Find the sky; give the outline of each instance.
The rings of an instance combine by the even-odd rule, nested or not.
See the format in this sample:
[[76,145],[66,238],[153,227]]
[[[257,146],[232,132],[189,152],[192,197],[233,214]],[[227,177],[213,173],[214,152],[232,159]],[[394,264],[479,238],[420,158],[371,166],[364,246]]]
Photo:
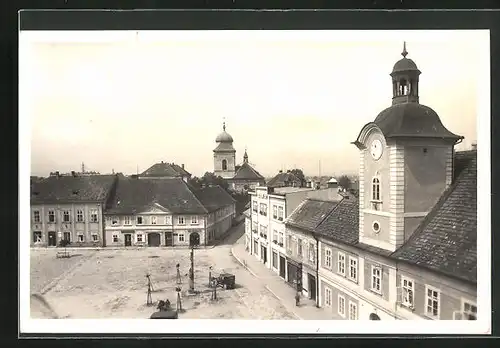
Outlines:
[[183,164],[196,177],[213,169],[213,151],[216,137],[222,130],[223,120],[234,141],[237,162],[241,162],[245,147],[254,168],[267,177],[273,176],[281,169],[301,168],[308,175],[334,175],[358,173],[358,149],[352,144],[365,124],[374,120],[379,112],[391,105],[392,83],[389,75],[395,62],[400,59],[404,40],[410,57],[422,72],[419,86],[420,102],[434,109],[449,130],[466,138],[457,148],[464,149],[477,141],[476,127],[483,83],[490,78],[481,63],[485,54],[489,55],[488,41],[480,31],[402,31],[394,32],[284,31],[226,32],[215,31],[165,32],[78,33],[54,32],[45,35],[22,32],[20,38],[20,127],[30,128],[31,175],[47,176],[51,171],[79,171],[83,161],[87,170],[133,174],[161,161]]

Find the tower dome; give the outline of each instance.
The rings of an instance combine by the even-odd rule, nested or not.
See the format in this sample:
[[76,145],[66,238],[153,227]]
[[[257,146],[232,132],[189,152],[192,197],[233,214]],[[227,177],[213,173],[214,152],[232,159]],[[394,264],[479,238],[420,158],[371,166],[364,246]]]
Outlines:
[[232,136],[228,133],[226,131],[225,121],[223,124],[223,131],[217,136],[215,141],[218,143],[232,143],[233,141],[233,140]]

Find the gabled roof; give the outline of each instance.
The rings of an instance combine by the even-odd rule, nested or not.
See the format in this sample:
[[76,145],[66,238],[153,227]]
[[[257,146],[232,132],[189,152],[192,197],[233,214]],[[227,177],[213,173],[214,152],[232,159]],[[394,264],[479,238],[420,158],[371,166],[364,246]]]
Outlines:
[[294,210],[286,220],[285,223],[288,226],[294,227],[308,231],[314,232],[317,227],[336,206],[340,202],[336,201],[324,201],[312,199],[306,199]]
[[279,173],[271,179],[269,181],[267,184],[268,187],[278,187],[285,186],[286,181],[287,182],[294,182],[300,186],[302,184],[300,179],[297,176],[290,172],[285,172],[287,173]]
[[108,214],[133,214],[146,210],[153,205],[157,203],[164,207],[173,213],[180,214],[205,214],[207,211],[191,191],[186,183],[180,178],[166,178],[162,180],[148,179],[142,179],[126,177],[119,177],[117,184],[116,191],[109,208],[106,212]]
[[247,163],[244,162],[238,169],[232,180],[264,180],[264,177],[259,173],[252,167]]
[[39,182],[33,182],[31,188],[31,204],[58,203],[68,203],[81,201],[90,202],[100,202],[104,201],[112,189],[116,179],[116,175],[102,175],[80,176],[51,176]]
[[475,283],[477,279],[477,151],[467,151],[455,153],[454,168],[456,179],[415,231],[408,241],[400,248],[392,254],[393,258]]
[[159,177],[172,177],[170,178],[186,176],[192,175],[180,166],[174,163],[166,163],[162,161],[162,162],[155,164],[149,168],[139,175],[141,177],[152,177],[150,178]]
[[358,244],[359,234],[359,202],[355,197],[346,195],[332,210],[315,230],[316,233],[324,237],[350,245]]
[[224,207],[234,204],[236,202],[230,194],[220,186],[216,185],[207,187],[194,191],[193,191],[195,195],[208,212],[212,212]]

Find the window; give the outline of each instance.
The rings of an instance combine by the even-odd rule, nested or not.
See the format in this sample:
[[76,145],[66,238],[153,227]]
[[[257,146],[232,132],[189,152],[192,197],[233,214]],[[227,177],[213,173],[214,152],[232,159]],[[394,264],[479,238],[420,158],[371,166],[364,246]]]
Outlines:
[[273,205],[273,218],[276,219],[278,218],[278,207],[275,205]]
[[338,257],[337,272],[340,274],[345,276],[345,254],[340,252],[338,253]]
[[112,237],[113,239],[113,243],[115,243],[119,242],[119,240],[118,235],[114,234]]
[[401,279],[401,283],[402,295],[401,304],[404,306],[412,308],[413,307],[414,289],[414,285],[413,280],[412,280],[402,277]]
[[255,256],[256,255],[258,256],[259,253],[258,242],[257,240],[254,240],[254,246],[253,251]]
[[283,232],[279,232],[279,238],[278,242],[280,246],[283,246],[284,240],[284,236]]
[[36,210],[34,211],[33,212],[33,220],[35,223],[39,223],[40,221],[40,211]]
[[142,225],[143,223],[143,218],[142,216],[138,216],[136,220],[137,225]]
[[70,222],[70,212],[68,211],[63,211],[63,222],[68,223],[66,222]]
[[287,250],[291,251],[292,249],[292,237],[293,236],[289,235],[287,237],[287,247],[286,245]]
[[325,288],[325,306],[330,307],[331,307],[332,301],[332,292],[330,288],[326,287]]
[[185,237],[184,233],[179,233],[178,236],[178,240],[179,242],[183,242],[185,241]]
[[278,232],[275,230],[273,230],[272,235],[273,242],[276,244],[277,242],[278,244]]
[[267,205],[263,203],[261,203],[260,206],[260,211],[259,213],[264,216],[267,216]]
[[69,242],[71,241],[71,236],[70,232],[64,232],[63,235],[63,239]]
[[49,210],[48,213],[48,222],[53,223],[55,222],[55,211],[51,210]]
[[351,301],[349,301],[349,320],[357,320],[358,318],[357,308],[357,304]]
[[259,226],[260,230],[260,236],[264,238],[267,238],[267,226],[261,225]]
[[252,208],[254,212],[257,212],[258,210],[258,206],[257,201],[253,201]]
[[315,260],[315,244],[313,243],[309,243],[309,261],[314,262]]
[[92,234],[92,238],[93,242],[97,242],[99,239],[97,234]]
[[228,160],[224,159],[222,161],[222,170],[227,170],[227,161]]
[[79,234],[78,237],[78,242],[84,242],[84,235],[83,234]]
[[372,179],[372,200],[375,201],[380,201],[380,179],[376,177]]
[[371,267],[372,273],[371,290],[375,292],[380,294],[381,292],[381,274],[382,272],[380,267],[373,266]]
[[284,219],[284,208],[282,207],[278,207],[278,219],[279,221],[283,221]]
[[339,295],[338,296],[338,314],[342,316],[343,317],[345,317],[345,298],[343,296]]
[[430,286],[426,286],[426,312],[427,316],[438,319],[439,317],[439,309],[440,293],[438,290],[431,287]]
[[171,224],[170,216],[165,216],[165,224],[169,225],[170,224]]
[[90,212],[90,222],[93,223],[97,223],[98,221],[98,214],[97,209],[91,209]]
[[77,210],[77,222],[82,222],[84,221],[83,216],[83,210]]
[[349,279],[355,282],[357,282],[357,274],[358,272],[357,259],[352,257],[349,257]]
[[151,223],[152,225],[156,225],[157,223],[157,217],[155,216],[151,216]]
[[469,302],[463,302],[463,319],[466,320],[477,320],[477,307],[476,305]]
[[272,254],[272,264],[273,268],[278,269],[278,258],[277,253],[273,251]]
[[252,231],[255,233],[259,232],[258,231],[258,227],[257,222],[253,221],[252,224]]
[[198,224],[198,217],[196,216],[192,216],[191,219],[191,224],[196,225],[194,224]]
[[36,232],[33,232],[33,243],[41,243],[42,241],[42,232],[38,231],[34,231]]
[[325,267],[331,269],[332,267],[332,250],[329,248],[325,248]]
[[299,238],[297,242],[297,252],[298,256],[302,256],[302,239]]
[[136,237],[136,241],[139,243],[143,242],[143,235],[141,234],[137,234]]
[[131,225],[131,220],[130,216],[125,216],[124,219],[124,225]]
[[119,219],[116,217],[112,217],[111,220],[111,225],[114,226],[119,225]]
[[178,219],[178,223],[179,225],[183,225],[185,224],[185,220],[183,216],[179,216]]

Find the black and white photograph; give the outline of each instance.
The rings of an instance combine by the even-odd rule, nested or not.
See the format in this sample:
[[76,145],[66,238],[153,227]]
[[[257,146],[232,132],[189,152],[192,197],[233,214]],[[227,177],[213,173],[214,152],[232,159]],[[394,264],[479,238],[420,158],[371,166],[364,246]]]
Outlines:
[[[19,38],[20,258],[21,327],[38,332],[181,332],[465,333],[483,333],[490,328],[491,305],[490,153],[490,39],[488,30],[271,30],[55,31],[20,31]],[[149,319],[172,319],[168,324]]]

